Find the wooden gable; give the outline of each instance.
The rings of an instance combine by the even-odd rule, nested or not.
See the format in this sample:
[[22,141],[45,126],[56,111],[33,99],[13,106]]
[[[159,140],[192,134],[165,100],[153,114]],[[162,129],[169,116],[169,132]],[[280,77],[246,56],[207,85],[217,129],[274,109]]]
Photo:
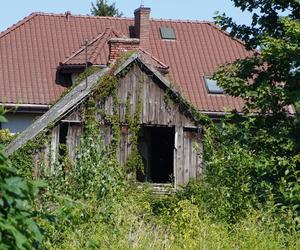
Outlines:
[[[187,184],[189,180],[198,178],[202,171],[202,141],[201,126],[197,125],[190,112],[185,112],[183,105],[174,101],[171,86],[168,80],[154,68],[143,61],[137,53],[128,59],[112,73],[119,79],[114,94],[99,98],[96,95],[103,96],[95,90],[103,78],[110,73],[107,69],[90,77],[87,81],[82,82],[56,104],[43,116],[24,132],[7,148],[12,152],[39,133],[38,131],[44,131],[49,127],[49,123],[53,122],[50,142],[45,147],[44,155],[38,158],[48,159],[50,173],[55,173],[53,166],[58,157],[60,143],[66,144],[71,158],[75,158],[76,152],[81,134],[84,130],[84,124],[83,117],[78,113],[87,107],[87,99],[92,96],[96,97],[95,107],[97,111],[96,117],[101,126],[102,133],[104,133],[104,140],[106,145],[110,145],[112,138],[112,126],[103,116],[108,115],[116,115],[116,109],[118,116],[118,123],[120,127],[120,139],[117,151],[117,158],[121,166],[125,164],[132,150],[131,139],[132,134],[126,116],[136,114],[138,109],[140,109],[138,121],[141,131],[145,131],[145,136],[140,136],[139,151],[142,155],[147,173],[155,173],[156,179],[160,180],[160,171],[164,172],[163,162],[164,152],[159,155],[163,158],[159,161],[155,158],[159,153],[161,144],[167,141],[169,159],[168,164],[172,163],[171,171],[167,173],[171,175],[172,183],[176,187]],[[162,164],[159,169],[153,169],[158,164]],[[153,176],[146,180],[155,182]],[[166,150],[162,146],[160,150]]]

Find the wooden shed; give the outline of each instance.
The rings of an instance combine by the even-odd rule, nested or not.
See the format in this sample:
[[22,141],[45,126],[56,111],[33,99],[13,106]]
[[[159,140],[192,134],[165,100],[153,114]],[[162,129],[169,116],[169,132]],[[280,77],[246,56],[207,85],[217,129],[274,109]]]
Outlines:
[[[118,116],[118,124],[120,138],[116,152],[117,158],[121,167],[125,164],[133,149],[132,140],[133,133],[128,115],[132,117],[138,125],[137,142],[137,148],[142,160],[144,170],[136,175],[137,181],[155,183],[170,183],[177,187],[187,184],[189,180],[198,178],[202,172],[202,130],[201,121],[195,117],[195,110],[157,67],[152,64],[142,52],[136,52],[127,59],[111,68],[105,68],[90,76],[74,87],[47,112],[21,134],[8,146],[7,151],[8,156],[23,146],[29,141],[34,139],[41,133],[47,131],[51,138],[40,153],[34,156],[36,161],[43,160],[51,173],[55,173],[54,167],[59,155],[59,145],[64,144],[68,149],[69,156],[74,159],[76,155],[76,151],[80,143],[80,136],[85,130],[82,110],[87,108],[87,102],[91,96],[95,96],[95,108],[102,111],[96,113],[97,121],[101,126],[106,147],[111,144],[113,133],[112,123],[106,117]],[[110,77],[118,79],[114,93],[109,93],[106,97],[98,86]]]

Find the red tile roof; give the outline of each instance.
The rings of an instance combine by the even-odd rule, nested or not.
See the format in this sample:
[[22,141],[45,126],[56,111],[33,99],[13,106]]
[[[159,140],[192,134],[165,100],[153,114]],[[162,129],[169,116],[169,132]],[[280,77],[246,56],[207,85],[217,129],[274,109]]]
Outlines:
[[[80,62],[80,50],[86,40],[91,41],[95,38],[95,46],[101,47],[108,36],[107,32],[113,32],[117,38],[121,34],[130,38],[130,26],[134,26],[134,20],[128,18],[81,16],[54,14],[34,13],[0,34],[0,103],[37,104],[48,104],[62,94],[63,88],[55,83],[55,72],[60,62],[76,63]],[[225,107],[240,110],[243,104],[242,100],[223,95],[216,95],[208,94],[204,81],[203,76],[210,75],[222,64],[233,61],[238,58],[242,58],[251,55],[245,49],[242,43],[229,37],[226,33],[220,30],[211,23],[206,22],[171,20],[162,20],[150,19],[150,41],[149,56],[157,61],[169,66],[169,77],[182,91],[185,96],[201,111],[214,112],[223,112]],[[161,40],[159,27],[172,27],[176,34],[176,40]],[[105,64],[106,54],[100,53],[101,57],[90,54],[88,58],[94,58],[92,63]]]
[[87,62],[94,65],[106,65],[109,59],[109,46],[108,42],[110,38],[115,37],[119,37],[123,36],[121,35],[112,28],[106,28],[104,32],[100,33],[97,37],[91,40],[93,41],[87,41],[87,46],[84,45],[77,51],[74,53],[72,55],[62,62],[62,64],[67,65],[80,65],[85,64],[85,59],[86,55],[85,48],[87,47]]
[[[109,60],[109,46],[108,42],[113,38],[121,38],[123,35],[119,34],[111,28],[107,28],[104,32],[100,34],[89,42],[87,42],[87,46],[85,45],[83,46],[69,57],[61,63],[61,66],[66,65],[86,65],[86,56],[87,58],[87,63],[94,65],[106,65]],[[144,58],[147,62],[160,69],[167,70],[169,67],[155,57],[150,53],[146,51],[142,48],[137,49],[144,54]],[[84,51],[86,47],[87,51]]]

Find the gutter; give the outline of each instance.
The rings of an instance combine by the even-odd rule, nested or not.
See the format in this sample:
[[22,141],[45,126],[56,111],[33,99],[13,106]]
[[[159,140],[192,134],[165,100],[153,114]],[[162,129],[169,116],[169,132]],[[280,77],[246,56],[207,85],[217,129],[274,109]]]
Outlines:
[[[229,114],[231,114],[231,111],[227,112],[215,111],[217,112],[211,111],[198,111],[209,116],[210,118],[215,119],[219,119]],[[296,113],[291,105],[290,104],[288,108],[289,110],[285,113],[289,116],[292,117],[296,115]],[[258,115],[261,113],[257,112],[253,112],[250,114],[254,115]],[[242,112],[236,112],[236,114],[243,115],[245,114]],[[271,113],[268,113],[264,115],[271,115]]]
[[50,105],[36,104],[23,104],[5,103],[0,103],[0,106],[2,106],[6,108],[12,109],[14,110],[8,110],[8,112],[32,112],[43,113],[47,111],[51,107]]

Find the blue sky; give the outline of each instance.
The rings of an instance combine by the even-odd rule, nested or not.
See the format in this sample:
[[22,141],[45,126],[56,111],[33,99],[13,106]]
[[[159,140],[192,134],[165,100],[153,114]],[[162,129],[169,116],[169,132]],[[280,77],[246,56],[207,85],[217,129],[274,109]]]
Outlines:
[[[116,6],[123,12],[125,17],[132,17],[135,9],[143,2],[144,6],[151,7],[151,17],[155,18],[174,19],[206,20],[211,21],[216,11],[224,12],[231,16],[240,23],[248,23],[250,19],[250,15],[247,13],[242,13],[239,9],[235,8],[230,0],[188,0],[184,1],[180,0],[110,0],[109,3],[116,2]],[[0,31],[4,30],[30,14],[30,13],[38,11],[52,13],[63,13],[68,10],[72,12],[72,14],[90,14],[90,9],[92,0],[23,0],[11,1],[2,1],[0,11]]]

